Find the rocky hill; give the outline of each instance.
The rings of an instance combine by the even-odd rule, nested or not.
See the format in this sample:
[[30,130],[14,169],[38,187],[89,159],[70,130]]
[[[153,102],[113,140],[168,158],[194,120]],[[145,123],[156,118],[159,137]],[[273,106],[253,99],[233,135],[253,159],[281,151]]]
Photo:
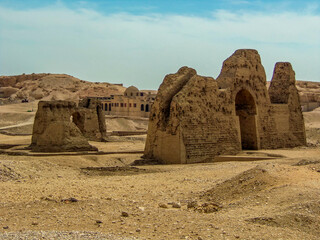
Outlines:
[[[311,111],[316,108],[320,106],[320,82],[316,82],[306,81],[296,80],[296,84],[300,97],[301,104],[303,111]],[[269,83],[268,81],[267,86],[269,89],[270,81]]]
[[24,75],[10,76],[0,76],[0,95],[3,103],[16,102],[26,99],[30,101],[37,100],[76,100],[88,96],[93,96],[102,97],[114,94],[122,94],[126,88],[119,85],[107,83],[95,83],[81,80],[72,76],[64,74],[22,74]]
[[297,80],[296,83],[297,89],[298,87],[299,92],[301,92],[301,101],[320,101],[320,82],[303,81]]

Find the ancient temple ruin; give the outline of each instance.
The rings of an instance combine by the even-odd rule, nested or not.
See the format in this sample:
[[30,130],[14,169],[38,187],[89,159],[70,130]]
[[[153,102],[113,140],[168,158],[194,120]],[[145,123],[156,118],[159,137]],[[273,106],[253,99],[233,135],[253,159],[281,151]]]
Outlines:
[[269,91],[266,86],[266,76],[264,68],[261,63],[260,56],[256,50],[237,50],[234,54],[224,61],[221,72],[216,80],[210,77],[199,76],[193,68],[183,67],[176,73],[167,75],[160,87],[155,101],[151,110],[145,152],[145,157],[155,159],[165,163],[193,163],[211,160],[217,155],[226,154],[235,154],[244,149],[252,150],[263,149],[270,149],[301,146],[306,144],[304,124],[298,92],[295,85],[295,74],[290,63],[276,63]]
[[87,140],[100,141],[105,141],[106,137],[106,128],[104,115],[102,109],[101,103],[97,101],[84,100],[77,106],[75,102],[65,101],[40,101],[38,105],[38,110],[36,114],[33,128],[32,141],[30,147],[33,151],[46,152],[80,151],[96,151],[97,149],[89,144]]
[[77,126],[85,137],[90,140],[95,141],[106,141],[106,128],[105,117],[103,109],[102,104],[99,100],[86,98],[79,102],[78,108],[76,108],[72,115],[73,121]]

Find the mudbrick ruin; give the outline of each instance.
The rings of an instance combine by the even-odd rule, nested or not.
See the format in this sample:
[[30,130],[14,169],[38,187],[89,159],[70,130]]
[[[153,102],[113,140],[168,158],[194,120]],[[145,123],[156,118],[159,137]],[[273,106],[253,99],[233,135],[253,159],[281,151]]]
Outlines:
[[102,106],[99,101],[86,99],[79,103],[78,107],[75,102],[67,101],[39,101],[38,110],[35,117],[32,138],[32,142],[30,147],[33,151],[46,152],[75,151],[96,151],[97,149],[89,144],[87,140],[102,141],[106,141],[106,128],[104,115],[102,110]]
[[193,68],[183,67],[176,73],[167,75],[160,87],[155,101],[151,110],[144,157],[157,160],[163,163],[190,163],[203,162],[222,154],[234,154],[244,149],[252,150],[294,147],[306,144],[306,140],[303,117],[298,93],[295,83],[295,74],[290,63],[284,62],[276,63],[269,91],[266,86],[266,74],[257,50],[237,50],[233,55],[224,61],[221,72],[216,80],[210,77],[199,76]]

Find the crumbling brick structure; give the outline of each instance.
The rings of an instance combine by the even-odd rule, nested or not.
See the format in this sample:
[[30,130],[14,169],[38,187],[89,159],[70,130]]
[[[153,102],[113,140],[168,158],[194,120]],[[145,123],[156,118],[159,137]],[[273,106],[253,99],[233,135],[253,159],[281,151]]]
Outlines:
[[295,84],[295,75],[290,63],[276,63],[271,85],[268,92],[266,85],[266,77],[264,68],[261,63],[260,56],[256,50],[238,50],[230,57],[224,61],[221,72],[216,81],[210,77],[199,76],[194,69],[183,67],[175,74],[167,75],[160,87],[150,115],[147,139],[145,150],[145,157],[156,159],[164,163],[193,163],[211,160],[217,155],[226,154],[234,154],[244,149],[269,149],[300,146],[306,144],[303,116],[301,110],[299,96]]
[[33,151],[46,152],[81,151],[96,151],[97,149],[89,144],[87,140],[105,140],[106,134],[105,119],[99,102],[91,103],[81,103],[79,107],[77,107],[75,102],[65,101],[40,101],[38,105],[38,110],[36,114],[33,128],[32,141],[30,147]]
[[86,138],[93,141],[106,141],[106,129],[105,116],[103,111],[102,104],[99,100],[86,98],[79,102],[79,106],[72,115],[73,117],[73,121],[77,126]]

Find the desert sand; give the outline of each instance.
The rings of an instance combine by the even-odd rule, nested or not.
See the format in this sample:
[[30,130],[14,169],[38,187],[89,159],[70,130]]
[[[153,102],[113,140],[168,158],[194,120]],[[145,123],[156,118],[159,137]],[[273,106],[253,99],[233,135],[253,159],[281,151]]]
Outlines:
[[[100,150],[100,154],[33,154],[23,148],[30,143],[33,118],[36,110],[35,102],[0,106],[0,124],[1,128],[0,143],[2,153],[0,156],[0,239],[38,239],[42,236],[46,239],[134,239],[320,239],[320,108],[304,114],[308,146],[291,149],[248,151],[240,153],[237,159],[242,161],[230,161],[234,158],[218,158],[206,163],[183,165],[131,165],[141,158],[145,142],[145,135],[133,136],[109,136],[109,143],[89,142]],[[110,117],[106,119],[108,132],[119,130],[133,131],[147,128],[147,119],[137,119]],[[87,231],[80,237],[76,238],[74,234],[80,231]]]

